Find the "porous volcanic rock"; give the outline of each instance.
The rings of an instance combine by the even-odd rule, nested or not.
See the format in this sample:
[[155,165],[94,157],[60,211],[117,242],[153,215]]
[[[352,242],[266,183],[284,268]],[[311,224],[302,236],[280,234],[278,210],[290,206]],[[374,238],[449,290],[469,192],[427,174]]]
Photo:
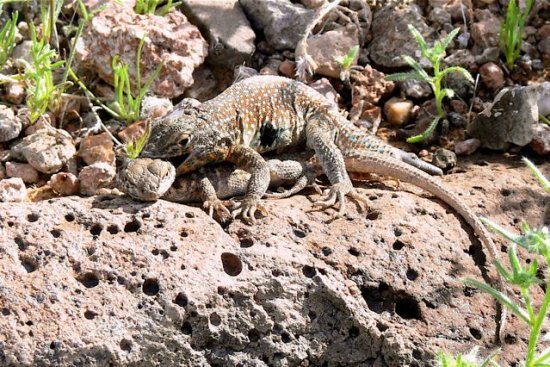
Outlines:
[[[140,203],[121,196],[69,197],[40,202],[0,204],[0,366],[56,365],[133,366],[279,365],[414,366],[432,365],[435,351],[464,352],[479,344],[484,355],[493,347],[495,305],[487,295],[463,286],[459,279],[466,276],[481,279],[484,257],[469,230],[450,209],[435,200],[381,186],[364,191],[372,201],[369,214],[358,212],[350,205],[350,216],[327,223],[331,212],[311,211],[312,204],[306,195],[265,203],[270,214],[251,227],[237,220],[224,229],[197,208],[165,202]],[[510,161],[481,166],[467,157],[468,173],[445,176],[446,184],[462,193],[469,206],[506,226],[517,216],[535,224],[540,220],[544,191],[538,188],[526,168],[509,169]],[[508,339],[516,342],[504,345],[502,365],[511,365],[520,357],[527,331],[513,318],[508,328]]]
[[137,91],[136,80],[136,57],[140,40],[145,36],[141,61],[141,81],[145,81],[162,61],[164,66],[151,88],[154,93],[161,96],[171,98],[182,95],[187,87],[191,86],[194,82],[192,75],[194,69],[204,62],[207,52],[207,44],[196,27],[188,22],[186,17],[180,11],[171,11],[163,17],[151,14],[139,15],[135,13],[133,9],[112,2],[109,7],[95,16],[86,26],[76,45],[76,58],[83,66],[96,72],[101,78],[109,83],[113,83],[112,58],[117,54],[128,66],[132,87]]

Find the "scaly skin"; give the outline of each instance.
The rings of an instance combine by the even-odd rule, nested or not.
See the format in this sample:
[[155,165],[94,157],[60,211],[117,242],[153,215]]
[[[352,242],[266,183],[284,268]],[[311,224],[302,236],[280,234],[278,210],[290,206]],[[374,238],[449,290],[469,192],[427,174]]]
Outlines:
[[[266,192],[270,179],[269,169],[261,154],[270,151],[280,151],[293,146],[306,146],[313,149],[322,169],[332,185],[326,197],[318,203],[327,207],[340,202],[340,215],[345,209],[345,195],[360,200],[365,200],[353,187],[347,172],[356,170],[365,173],[387,174],[425,189],[450,205],[471,225],[493,259],[500,259],[493,243],[479,219],[452,193],[423,171],[433,174],[441,174],[440,170],[356,128],[333,109],[323,96],[302,83],[286,78],[270,76],[255,76],[234,84],[216,98],[183,112],[179,110],[153,123],[151,137],[144,150],[142,156],[157,158],[186,157],[176,171],[178,175],[190,173],[207,164],[224,161],[230,161],[251,174],[239,211],[245,219],[252,218],[261,198]],[[505,313],[501,317],[500,333],[504,331]]]
[[179,176],[194,171],[207,164],[228,161],[251,174],[246,194],[242,202],[241,212],[245,219],[253,218],[254,210],[269,185],[269,170],[261,154],[270,151],[281,151],[290,147],[306,145],[314,150],[332,186],[327,198],[330,203],[335,196],[343,209],[346,195],[358,197],[346,172],[342,152],[371,151],[399,159],[433,174],[442,174],[441,170],[383,142],[371,134],[363,133],[342,117],[322,95],[302,83],[286,78],[271,76],[255,76],[234,84],[216,98],[184,111],[178,109],[153,123],[151,137],[142,153],[143,157],[157,158],[186,157],[185,161],[176,169]]

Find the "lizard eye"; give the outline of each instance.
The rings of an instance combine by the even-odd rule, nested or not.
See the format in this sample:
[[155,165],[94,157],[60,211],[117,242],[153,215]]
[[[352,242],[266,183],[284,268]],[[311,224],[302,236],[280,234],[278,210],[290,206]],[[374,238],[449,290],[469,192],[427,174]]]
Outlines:
[[188,147],[187,146],[189,142],[189,137],[187,135],[183,135],[185,136],[182,136],[178,143],[178,145],[182,148]]

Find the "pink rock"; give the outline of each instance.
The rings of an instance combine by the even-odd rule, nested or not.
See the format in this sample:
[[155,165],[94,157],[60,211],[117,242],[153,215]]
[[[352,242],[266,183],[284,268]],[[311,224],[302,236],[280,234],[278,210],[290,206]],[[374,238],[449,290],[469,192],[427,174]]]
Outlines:
[[0,202],[18,202],[25,201],[27,194],[26,187],[22,179],[17,177],[0,180]]
[[81,170],[78,176],[78,180],[80,181],[80,193],[84,195],[95,195],[100,189],[112,187],[116,173],[115,169],[113,166],[103,162],[99,162],[85,167]]
[[501,89],[504,85],[504,75],[502,69],[495,62],[489,62],[482,65],[479,70],[480,75],[483,82],[490,90],[495,91]]
[[52,117],[55,121],[55,119],[51,113],[46,113],[39,117],[37,121],[30,125],[25,129],[25,136],[31,135],[33,134],[39,130],[52,127]]
[[71,173],[65,172],[61,172],[51,176],[50,181],[49,179],[48,184],[52,190],[58,194],[65,196],[73,195],[79,192],[80,185],[77,177]]
[[[368,65],[360,72],[352,72],[352,107],[350,111],[350,117],[353,122],[362,119],[367,119],[376,124],[380,123],[381,117],[381,110],[377,105],[381,98],[392,92],[395,86],[393,82],[385,80],[385,74]],[[375,114],[371,113],[376,110]]]
[[536,124],[534,130],[535,130],[535,134],[532,141],[531,140],[530,146],[537,154],[542,155],[546,155],[550,154],[550,127],[542,124]]
[[[313,65],[314,73],[329,77],[336,78],[340,78],[341,67],[338,61],[345,57],[353,47],[359,44],[358,33],[356,27],[343,27],[335,30],[329,31],[320,35],[313,36],[308,38],[305,48],[298,46],[296,49],[296,59],[298,60],[304,56],[306,51],[316,64]],[[358,60],[353,60],[354,66]]]
[[480,147],[481,143],[478,139],[472,138],[474,139],[469,139],[459,142],[458,141],[455,145],[454,150],[457,155],[469,155],[473,153]]
[[330,82],[327,78],[322,78],[308,85],[324,96],[328,100],[333,103],[336,107],[338,106],[337,102],[339,98],[339,94],[338,93]]
[[8,177],[18,177],[22,179],[26,183],[36,183],[40,180],[39,172],[30,165],[26,163],[6,162],[6,173]]
[[22,127],[22,123],[20,119],[16,117],[13,111],[10,107],[4,105],[0,105],[0,142],[6,142],[14,139],[18,137],[21,131]]
[[110,7],[96,15],[87,25],[77,45],[76,56],[81,65],[98,73],[101,78],[109,83],[113,83],[113,75],[111,67],[113,55],[119,55],[122,61],[128,65],[132,87],[136,91],[136,58],[138,46],[141,39],[145,36],[141,61],[141,81],[146,80],[160,63],[164,61],[164,66],[159,76],[152,85],[153,92],[158,95],[171,98],[182,95],[187,87],[193,84],[192,71],[202,63],[207,54],[207,44],[196,27],[187,21],[186,17],[180,11],[172,11],[164,16],[159,16],[151,14],[137,15],[132,8],[119,5],[114,2],[110,2]]
[[88,136],[82,139],[78,153],[79,156],[83,159],[85,163],[89,165],[100,162],[104,162],[110,164],[114,163],[114,145],[111,139],[107,133],[100,133],[102,134]]
[[482,48],[493,47],[499,46],[500,22],[501,24],[500,18],[493,16],[487,16],[483,15],[484,19],[473,24],[471,33],[474,41],[476,45]]
[[135,140],[142,136],[145,132],[146,125],[144,121],[140,121],[130,125],[124,129],[118,132],[118,135],[121,140],[125,143],[130,141]]

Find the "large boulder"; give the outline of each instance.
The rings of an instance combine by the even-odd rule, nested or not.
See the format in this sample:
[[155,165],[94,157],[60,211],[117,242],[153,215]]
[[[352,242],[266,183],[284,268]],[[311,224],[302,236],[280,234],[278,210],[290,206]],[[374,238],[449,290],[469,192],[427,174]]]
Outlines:
[[[492,297],[464,286],[459,280],[464,277],[482,278],[483,254],[458,216],[439,202],[407,192],[386,189],[368,189],[372,207],[367,215],[349,207],[349,217],[327,222],[331,213],[311,211],[312,203],[303,195],[265,203],[270,215],[251,227],[237,221],[224,229],[198,208],[165,202],[138,203],[124,197],[62,198],[46,202],[0,204],[1,231],[0,264],[0,366],[35,366],[48,365],[133,366],[280,365],[410,366],[431,365],[436,351],[463,352],[478,344],[485,351],[493,347],[495,309]],[[511,223],[521,202],[522,216],[532,223],[540,217],[543,193],[519,189],[533,180],[525,167],[495,176],[498,165],[484,167],[471,164],[468,174],[456,174],[445,181],[464,191],[468,205],[502,223]],[[507,340],[516,340],[516,344],[505,344],[501,364],[516,364],[528,332],[514,318],[509,324]],[[501,194],[504,189],[513,188],[505,198]]]
[[194,69],[202,64],[207,54],[207,44],[196,27],[188,22],[187,18],[181,13],[173,10],[164,16],[159,16],[151,14],[139,15],[131,8],[112,2],[109,7],[95,16],[86,26],[76,45],[76,59],[85,67],[94,71],[103,79],[109,83],[113,83],[112,59],[116,54],[128,65],[132,87],[137,92],[136,77],[136,57],[140,40],[144,37],[144,42],[141,63],[141,81],[145,81],[161,62],[165,62],[160,74],[152,86],[153,92],[161,96],[172,98],[182,95],[187,87],[191,86],[194,82],[192,75]]

